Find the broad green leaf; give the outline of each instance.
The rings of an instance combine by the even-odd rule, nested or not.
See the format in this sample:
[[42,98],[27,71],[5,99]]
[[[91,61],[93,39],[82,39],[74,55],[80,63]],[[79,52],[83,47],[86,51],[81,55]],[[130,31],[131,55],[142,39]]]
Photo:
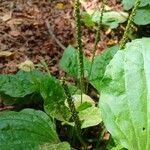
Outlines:
[[136,0],[122,0],[123,2],[122,1],[124,9],[127,10],[131,9],[134,5],[135,1]]
[[[82,126],[80,127],[85,128],[98,125],[102,121],[101,116],[99,109],[100,108],[95,107],[95,102],[88,96],[84,94],[83,95],[83,100],[81,104],[81,95],[76,95],[78,94],[71,96],[73,97],[73,101],[75,105],[76,109],[79,113],[78,112],[79,118],[82,122]],[[65,121],[65,123],[69,124],[70,125],[74,126],[74,123]],[[68,106],[67,101],[66,103],[65,103],[68,108]]]
[[8,76],[10,75],[6,75],[0,74],[0,91],[1,93],[1,89],[6,82],[8,82],[9,78]]
[[134,22],[139,25],[145,25],[150,24],[150,4],[149,6],[143,7],[138,9],[134,18]]
[[90,107],[81,111],[79,111],[79,117],[82,122],[83,120],[82,125],[81,127],[84,128],[95,126],[101,123],[102,121],[101,115],[99,110],[100,109],[94,106],[93,106],[91,107]]
[[116,147],[111,148],[111,150],[127,150],[125,149],[120,145],[117,145]]
[[42,145],[49,144],[58,144],[61,142],[60,141],[55,130],[55,126],[49,116],[44,113],[44,112],[31,109],[26,109],[19,112],[10,111],[2,112],[0,114],[0,144],[1,150],[8,150],[12,149],[19,150],[37,150],[42,148]]
[[119,142],[114,141],[114,140],[111,135],[107,144],[107,150],[128,150],[124,148],[119,144],[117,143]]
[[69,90],[71,94],[72,95],[77,94],[81,94],[81,90],[76,86],[69,83],[67,83]]
[[[94,62],[92,69],[91,75],[89,81],[90,79],[90,83],[98,90],[100,90],[100,85],[101,87],[100,81],[102,80],[105,70],[106,67],[109,62],[113,57],[113,55],[117,52],[118,48],[118,46],[113,46],[115,47],[110,48],[105,51],[100,55],[96,56]],[[62,68],[70,75],[76,78],[77,78],[78,71],[77,62],[76,52],[74,48],[70,46],[69,46],[64,53],[60,63]],[[85,57],[84,60],[85,72],[86,76],[88,76],[91,65],[91,64]]]
[[36,83],[37,79],[41,77],[42,75],[42,73],[38,71],[34,70],[35,71],[28,72],[20,71],[15,75],[1,75],[0,78],[1,87],[0,88],[0,95],[1,93],[7,95],[8,95],[8,96],[17,98],[19,97],[23,97],[32,93],[36,91],[37,86]]
[[92,106],[93,105],[89,102],[83,102],[77,109],[78,113],[80,111],[82,111]]
[[[137,0],[122,0],[123,5],[125,10],[127,10],[131,9],[134,5],[136,1]],[[140,7],[143,7],[147,5],[150,5],[150,1],[148,0],[140,0],[141,4],[140,2]]]
[[[81,102],[81,95],[79,94],[74,94],[76,95],[72,95],[72,99],[74,103],[76,109],[79,109],[77,108],[81,106],[79,105],[83,105],[81,104],[86,102],[88,103],[92,105],[90,106],[95,106],[95,103],[93,99],[87,95],[85,94],[82,95],[82,103]],[[68,104],[66,99],[65,102],[65,104],[68,108]]]
[[[98,4],[97,1],[81,0],[80,0],[81,6],[84,8],[85,12],[84,10],[82,17],[83,15],[83,20],[85,24],[86,25],[90,27],[90,26],[94,26],[95,23],[99,23],[99,20],[101,17],[102,12],[97,9],[98,8],[97,5]],[[103,17],[102,24],[107,26],[111,28],[114,28],[118,27],[119,23],[125,22],[127,19],[128,15],[129,14],[124,12],[110,11],[110,7],[106,5],[105,6],[105,10],[103,14]]]
[[[148,0],[141,0],[140,6],[139,7],[136,12],[136,14],[134,18],[134,22],[138,25],[145,25],[150,24],[150,1]],[[123,0],[124,8],[124,9],[128,10],[132,8],[134,6],[135,2],[135,0]]]
[[39,71],[35,70],[30,72],[19,71],[17,74],[13,75],[0,75],[0,96],[2,97],[4,105],[11,105],[21,103],[26,103],[33,100],[34,99],[30,98],[33,93],[37,95],[38,97],[39,91],[38,93],[39,88],[39,84],[38,83],[40,79],[41,81],[42,76],[45,76]]
[[53,77],[45,76],[45,78],[44,76],[40,82],[40,91],[42,98],[43,96],[44,102],[44,108],[46,112],[46,113],[55,118],[62,121],[67,120],[70,118],[70,113],[69,109],[65,106],[65,99],[66,99],[63,88],[62,87],[58,80],[57,80]]
[[112,137],[111,135],[107,144],[107,148],[105,149],[110,150],[127,150],[124,148],[119,144],[117,143],[119,142],[114,141],[114,139]]
[[82,12],[82,19],[83,21],[87,27],[91,27],[95,25],[95,24],[92,19],[92,16],[90,15],[86,12]]
[[118,51],[107,67],[103,81],[103,85],[101,91],[100,103],[99,103],[103,120],[109,132],[110,132],[114,139],[118,140],[121,145],[126,148],[130,150],[149,150],[150,148],[150,88],[150,38],[145,38],[141,39],[137,39],[132,42],[127,44],[125,50]]
[[[65,97],[63,89],[59,82],[54,78],[49,76],[49,75],[41,73],[41,72],[34,70],[35,71],[28,72],[20,71],[15,75],[2,76],[2,77],[0,80],[1,84],[2,82],[2,87],[0,87],[0,94],[5,98],[5,104],[12,104],[20,102],[24,101],[23,100],[23,98],[27,98],[28,95],[32,93],[41,95],[44,101],[44,107],[46,112],[53,117],[58,119],[60,120],[69,119],[70,117],[70,113],[69,109],[65,106],[64,101],[65,101]],[[15,98],[16,99],[17,97],[17,100],[12,100],[11,97]]]
[[[94,106],[90,106],[92,107],[86,107],[88,108],[79,111],[78,116],[79,114],[79,119],[80,119],[82,123],[81,128],[83,128],[81,129],[86,128],[98,125],[99,124],[102,122],[101,114],[99,110],[100,109]],[[67,124],[71,126],[74,126],[75,125],[74,122],[72,122],[64,121],[63,124]]]
[[90,78],[90,82],[99,92],[101,88],[101,82],[104,75],[104,74],[106,67],[117,51],[118,50],[118,46],[114,46],[112,47],[107,49],[101,54],[95,57],[95,59],[93,65],[91,74]]
[[[105,25],[109,26],[110,28],[114,28],[118,27],[119,23],[122,23],[126,21],[128,17],[128,13],[124,12],[108,11],[110,12],[104,12],[103,14],[103,18],[102,23]],[[92,18],[93,22],[97,22],[98,24],[101,14],[101,12],[100,11],[96,11],[92,16]]]
[[41,146],[40,149],[41,150],[71,150],[71,149],[70,145],[66,142],[61,142],[63,143],[53,144],[46,144]]
[[[78,67],[77,54],[77,50],[72,47],[73,46],[68,46],[66,50],[65,50],[60,62],[60,65],[64,70],[66,72],[73,77],[78,78]],[[89,71],[90,65],[90,63],[86,57],[84,57],[84,62],[85,76],[87,76]]]
[[75,49],[71,46],[69,45],[66,50],[65,50],[60,62],[61,67],[63,68],[65,72],[66,72],[70,75],[74,77],[77,77],[78,75],[78,67],[77,63],[78,65],[77,58],[77,53]]

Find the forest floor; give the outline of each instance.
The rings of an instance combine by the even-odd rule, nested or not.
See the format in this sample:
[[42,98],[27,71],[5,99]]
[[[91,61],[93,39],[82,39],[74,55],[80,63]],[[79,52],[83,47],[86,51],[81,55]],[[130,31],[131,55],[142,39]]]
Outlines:
[[[52,74],[58,77],[63,73],[59,67],[59,61],[63,53],[64,49],[59,46],[56,42],[56,38],[63,46],[67,47],[70,44],[76,47],[75,23],[74,19],[73,2],[69,0],[57,0],[53,1],[47,0],[6,0],[0,0],[0,52],[0,73],[7,74],[16,73],[18,69],[19,64],[23,62],[28,59],[32,61],[35,64],[39,64],[41,60],[45,60]],[[101,40],[98,44],[96,53],[98,54],[102,52],[106,48],[114,45],[119,42],[119,38],[120,32],[106,28],[101,31]],[[96,29],[87,28],[83,23],[82,30],[82,39],[84,47],[84,52],[86,56],[91,57],[92,53],[93,46]],[[120,4],[115,0],[110,0],[107,5],[113,10],[121,10],[122,8]],[[88,3],[87,7],[95,8],[97,5],[98,0],[93,1]],[[55,38],[48,32],[48,28],[46,24],[46,20],[49,20],[50,29]],[[98,3],[101,4],[101,2]]]

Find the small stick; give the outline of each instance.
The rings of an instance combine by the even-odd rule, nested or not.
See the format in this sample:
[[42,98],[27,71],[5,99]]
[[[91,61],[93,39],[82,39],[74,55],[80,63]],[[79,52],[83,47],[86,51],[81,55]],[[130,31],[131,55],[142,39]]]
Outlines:
[[0,111],[9,110],[15,109],[14,108],[14,106],[6,106],[2,108],[0,108]]
[[99,20],[98,24],[98,28],[96,33],[94,45],[93,50],[93,54],[90,68],[89,75],[89,80],[91,75],[92,72],[94,61],[95,58],[97,45],[100,40],[101,36],[100,38],[100,32],[102,28],[102,22],[104,14],[105,8],[105,4],[107,0],[103,0],[102,3],[102,8]]
[[66,49],[66,48],[56,37],[52,31],[48,20],[47,18],[45,21],[46,26],[48,30],[48,32],[50,35],[60,47],[64,50]]

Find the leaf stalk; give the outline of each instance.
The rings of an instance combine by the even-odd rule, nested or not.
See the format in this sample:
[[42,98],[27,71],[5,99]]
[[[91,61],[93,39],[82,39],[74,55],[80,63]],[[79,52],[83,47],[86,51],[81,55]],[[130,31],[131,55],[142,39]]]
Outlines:
[[104,13],[106,0],[103,0],[102,3],[102,7],[100,17],[99,19],[98,28],[95,36],[95,40],[93,48],[93,52],[92,55],[93,53],[92,58],[89,74],[89,80],[92,72],[94,60],[96,53],[96,51],[97,45],[100,40],[100,32],[102,28],[102,22]]

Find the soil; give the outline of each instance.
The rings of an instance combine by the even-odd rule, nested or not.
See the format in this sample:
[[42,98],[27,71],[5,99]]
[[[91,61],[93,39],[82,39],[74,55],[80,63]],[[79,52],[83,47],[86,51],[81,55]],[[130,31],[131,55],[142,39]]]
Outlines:
[[[69,0],[58,0],[54,1],[46,0],[6,0],[1,0],[0,5],[0,50],[4,52],[10,52],[10,55],[0,55],[0,74],[10,74],[18,72],[18,65],[28,59],[32,61],[35,64],[39,64],[41,60],[45,60],[52,74],[58,77],[62,75],[62,71],[59,67],[59,61],[62,55],[64,50],[56,43],[54,39],[49,33],[45,21],[48,20],[50,25],[50,29],[55,36],[56,39],[66,47],[70,44],[76,47],[75,32],[75,26],[73,6],[73,2]],[[98,44],[97,49],[97,54],[101,53],[105,48],[114,45],[119,42],[118,32],[108,29],[104,29],[101,32],[101,40]],[[83,23],[82,30],[82,37],[84,48],[84,54],[90,58],[94,41],[95,29],[87,28]],[[117,10],[121,9],[121,5],[115,0],[109,0],[108,4],[112,9]]]

